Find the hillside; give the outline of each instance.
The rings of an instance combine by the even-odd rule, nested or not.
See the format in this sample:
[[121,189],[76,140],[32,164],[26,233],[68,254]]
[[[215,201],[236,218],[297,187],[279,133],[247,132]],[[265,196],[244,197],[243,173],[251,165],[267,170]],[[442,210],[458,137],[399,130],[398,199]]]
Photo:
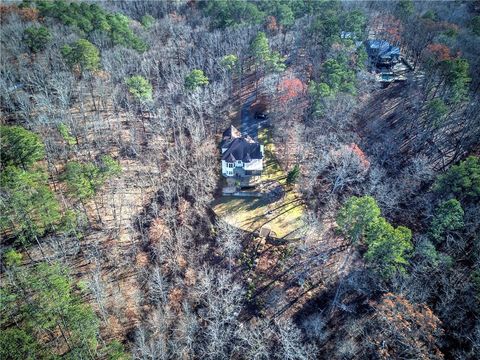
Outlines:
[[0,3],[0,107],[0,164],[1,304],[0,359],[478,359],[480,355],[480,7],[479,1],[271,1],[106,1],[27,0]]

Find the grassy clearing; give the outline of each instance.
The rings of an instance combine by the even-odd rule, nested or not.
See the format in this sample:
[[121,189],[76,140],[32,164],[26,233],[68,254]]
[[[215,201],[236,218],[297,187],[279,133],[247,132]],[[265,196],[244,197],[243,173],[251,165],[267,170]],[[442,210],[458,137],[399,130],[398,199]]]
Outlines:
[[258,139],[263,144],[265,150],[264,167],[260,182],[275,181],[281,184],[285,192],[284,196],[279,200],[273,201],[267,197],[259,198],[252,198],[220,197],[213,202],[212,207],[216,214],[231,224],[247,231],[254,231],[259,229],[264,225],[270,227],[277,237],[282,238],[293,239],[298,237],[303,224],[302,218],[304,213],[304,207],[297,191],[286,187],[286,174],[281,167],[274,155],[275,147],[271,141],[268,129],[263,129],[259,132]]

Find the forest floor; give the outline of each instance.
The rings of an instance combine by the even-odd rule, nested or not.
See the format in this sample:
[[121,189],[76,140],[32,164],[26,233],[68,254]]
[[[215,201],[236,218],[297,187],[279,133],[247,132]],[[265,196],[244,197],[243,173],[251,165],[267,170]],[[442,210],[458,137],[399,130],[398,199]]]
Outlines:
[[[106,152],[117,157],[122,168],[121,174],[106,183],[95,197],[86,201],[83,208],[76,202],[77,212],[84,213],[91,227],[76,242],[69,238],[59,239],[55,237],[44,239],[41,252],[37,247],[30,250],[32,261],[40,261],[45,258],[55,260],[59,253],[63,256],[60,260],[69,266],[75,279],[90,289],[89,301],[101,316],[101,334],[104,341],[115,339],[124,339],[140,324],[143,308],[141,303],[142,293],[139,277],[145,270],[148,263],[148,255],[141,250],[139,236],[135,221],[153,199],[158,188],[162,169],[158,155],[166,145],[163,137],[144,129],[141,120],[122,111],[116,113],[110,104],[97,110],[89,101],[73,108],[72,113],[73,122],[84,129],[83,135],[70,158],[79,161],[88,161]],[[54,180],[57,187],[63,185],[59,181],[63,162],[59,160],[55,162]],[[122,154],[122,149],[135,144],[135,148],[136,155],[130,157]],[[57,146],[62,142],[59,138]]]

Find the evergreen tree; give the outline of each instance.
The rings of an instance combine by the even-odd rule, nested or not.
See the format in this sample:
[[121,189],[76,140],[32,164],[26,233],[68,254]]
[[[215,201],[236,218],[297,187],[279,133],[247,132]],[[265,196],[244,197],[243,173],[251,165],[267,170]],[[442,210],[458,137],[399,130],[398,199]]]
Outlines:
[[387,279],[397,272],[404,272],[406,264],[408,266],[408,258],[413,248],[411,241],[412,235],[411,230],[402,226],[395,228],[387,222],[384,218],[380,217],[369,225],[365,241],[368,245],[368,249],[364,257],[369,266],[383,277]]
[[205,13],[211,17],[213,27],[218,28],[223,28],[236,25],[249,24],[259,24],[263,21],[265,14],[259,10],[256,4],[251,2],[242,1],[214,0],[202,3]]
[[[250,51],[255,60],[256,70],[256,74],[258,69],[265,69],[265,67],[268,71],[279,72],[284,71],[286,67],[285,63],[285,58],[281,56],[279,52],[271,52],[266,34],[263,32],[258,32],[256,36],[250,46]],[[258,75],[257,80],[258,82]]]
[[27,171],[13,166],[9,166],[2,171],[0,178],[0,185],[3,193],[0,199],[0,231],[12,234],[21,244],[26,244],[32,241],[36,238],[44,235],[46,231],[53,228],[61,219],[60,207],[58,202],[50,188],[47,181],[47,176],[42,170],[32,171]]
[[72,283],[65,268],[57,264],[49,265],[44,263],[29,268],[12,266],[8,269],[9,275],[2,283],[1,292],[3,315],[1,320],[0,353],[2,359],[22,359],[52,358],[64,353],[67,348],[67,357],[73,359],[94,358],[97,346],[98,326],[98,320],[90,307],[82,303],[80,297],[74,293]]
[[40,344],[31,333],[18,328],[10,328],[0,331],[0,359],[21,360],[32,360],[44,358],[46,355]]
[[276,72],[278,73],[284,71],[286,68],[285,61],[285,57],[281,56],[282,55],[278,52],[272,52],[269,57],[266,64],[269,71]]
[[341,31],[352,32],[357,39],[362,39],[364,35],[367,22],[365,15],[361,11],[356,10],[350,11],[345,13],[341,15],[339,20],[341,27]]
[[185,87],[190,90],[193,90],[201,86],[208,85],[209,81],[208,77],[205,76],[203,71],[198,69],[193,69],[185,79]]
[[24,34],[24,40],[26,44],[33,53],[36,53],[45,49],[48,43],[51,41],[52,37],[50,32],[47,27],[41,26],[32,26],[25,29]]
[[77,144],[77,139],[72,135],[69,127],[63,123],[61,123],[58,125],[58,129],[61,135],[66,142],[69,146],[73,146]]
[[340,229],[352,243],[357,244],[361,241],[367,246],[367,251],[364,256],[364,258],[370,268],[386,279],[390,278],[394,273],[405,271],[405,267],[408,263],[408,258],[413,247],[411,241],[412,234],[410,229],[402,226],[395,228],[382,217],[380,217],[380,210],[375,200],[369,196],[360,197],[351,196],[340,210],[337,216],[337,223]]
[[296,164],[293,169],[288,172],[286,181],[288,185],[292,185],[296,183],[299,177],[300,173],[300,169],[298,165],[299,164]]
[[267,38],[265,32],[259,32],[254,39],[250,47],[251,53],[255,60],[258,65],[265,64],[269,60],[270,56],[270,50]]
[[480,200],[480,158],[476,156],[471,156],[458,164],[453,166],[443,174],[437,177],[437,179],[434,185],[434,191],[448,198],[452,196],[463,201],[470,201],[474,202]]
[[412,0],[400,0],[397,4],[395,9],[397,16],[403,20],[405,20],[414,14],[415,8]]
[[454,104],[459,102],[465,100],[468,93],[468,86],[471,80],[469,73],[469,64],[467,60],[462,58],[456,58],[458,59],[448,60],[442,61],[440,65],[445,79],[445,82],[448,87],[448,91],[446,95],[446,101]]
[[20,166],[26,169],[36,162],[44,158],[45,154],[45,149],[43,143],[38,135],[19,126],[0,126],[0,158],[1,166],[3,167],[11,165]]
[[4,264],[7,266],[19,266],[23,258],[23,255],[13,249],[10,249],[5,252],[4,256]]
[[121,168],[117,161],[116,161],[109,156],[103,156],[100,164],[98,165],[92,162],[87,162],[85,163],[73,161],[67,163],[66,169],[63,178],[66,182],[69,193],[80,200],[84,200],[90,198],[96,194],[99,189],[109,177],[119,174],[121,172]]
[[237,56],[233,54],[231,54],[224,56],[221,60],[220,64],[228,70],[228,71],[232,71],[237,66],[238,62],[238,58]]
[[471,26],[472,31],[475,35],[480,36],[480,15],[478,15],[473,17],[470,23],[470,28]]
[[127,86],[130,93],[136,99],[142,101],[152,101],[152,94],[153,90],[152,86],[149,81],[142,76],[137,75],[129,78],[126,81]]
[[341,9],[338,1],[327,1],[323,2],[318,2],[317,8],[312,15],[315,15],[311,28],[312,37],[316,39],[318,44],[322,46],[325,49],[329,48],[332,44],[340,38],[340,33],[343,29],[340,28],[340,21],[339,16],[341,13]]
[[448,108],[443,100],[439,98],[437,98],[432,100],[427,103],[427,117],[429,121],[433,126],[434,128],[438,128],[441,124],[444,116],[448,113]]
[[284,27],[288,28],[294,24],[295,20],[294,14],[290,6],[286,4],[279,4],[278,7],[278,11],[277,9],[278,15],[279,23]]
[[462,229],[464,225],[463,216],[464,218],[464,211],[459,201],[455,199],[451,199],[442,203],[437,207],[431,224],[430,231],[432,238],[437,241],[440,241],[445,234],[449,232]]
[[144,27],[148,29],[148,28],[152,27],[155,22],[155,18],[152,16],[148,14],[147,14],[143,16],[142,15],[141,22]]
[[87,71],[93,71],[98,69],[100,64],[100,53],[97,47],[85,39],[80,39],[72,44],[63,46],[61,50],[62,54],[66,60],[70,67],[78,67],[81,72]]
[[339,212],[336,219],[340,229],[352,243],[356,244],[364,238],[366,232],[373,222],[374,223],[380,215],[380,210],[374,198],[369,196],[359,197],[351,196],[342,207]]
[[[95,32],[103,33],[109,37],[113,45],[120,45],[134,49],[139,52],[143,52],[148,49],[147,44],[134,34],[130,26],[130,19],[126,16],[119,13],[109,13],[96,3],[80,2],[65,2],[64,0],[48,1],[40,0],[35,2],[36,6],[42,17],[50,17],[56,19],[66,26],[70,26],[79,32],[81,36],[88,38]],[[150,20],[147,15],[146,22]]]
[[344,56],[340,56],[335,59],[329,59],[324,63],[322,67],[323,71],[322,76],[323,81],[328,85],[333,92],[344,92],[348,93],[355,94],[356,90],[355,86],[356,80],[355,72],[351,68],[348,63],[347,59]]

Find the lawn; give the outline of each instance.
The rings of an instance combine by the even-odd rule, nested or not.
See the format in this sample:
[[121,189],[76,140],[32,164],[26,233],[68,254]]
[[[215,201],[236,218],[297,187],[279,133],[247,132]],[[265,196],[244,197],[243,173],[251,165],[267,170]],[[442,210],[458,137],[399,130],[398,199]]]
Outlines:
[[264,169],[259,183],[275,181],[281,185],[285,193],[281,199],[277,200],[272,200],[267,197],[259,198],[244,198],[223,196],[217,199],[213,202],[212,207],[216,214],[231,224],[247,231],[255,231],[260,229],[264,225],[270,228],[278,238],[294,239],[299,237],[303,223],[304,206],[300,197],[296,190],[286,186],[286,173],[281,167],[274,155],[275,149],[274,145],[270,139],[269,132],[266,128],[259,131],[258,139],[264,146],[265,153],[264,164]]

